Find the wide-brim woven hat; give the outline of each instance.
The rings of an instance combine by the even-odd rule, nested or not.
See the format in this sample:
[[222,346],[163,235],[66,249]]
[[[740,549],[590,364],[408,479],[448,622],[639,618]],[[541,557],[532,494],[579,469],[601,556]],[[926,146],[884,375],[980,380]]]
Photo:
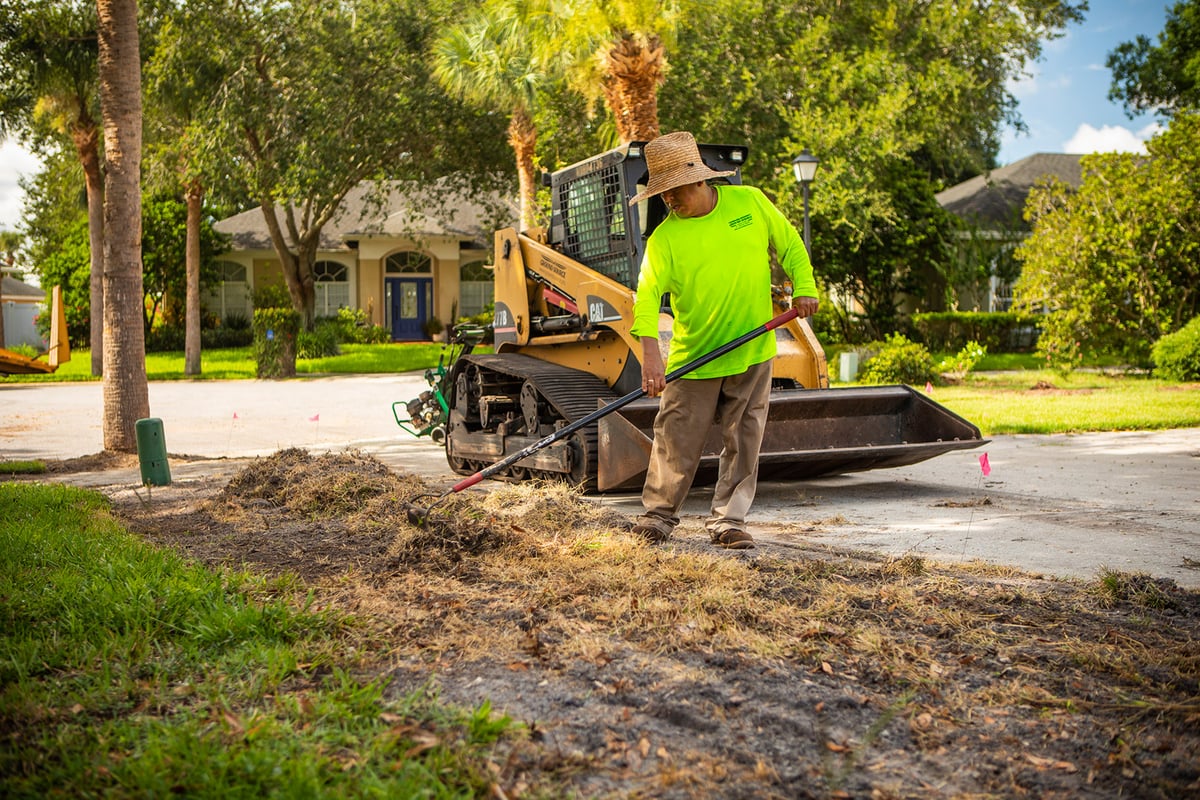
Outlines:
[[645,144],[644,153],[649,173],[649,179],[646,188],[631,199],[629,205],[634,205],[648,198],[678,187],[703,180],[733,175],[734,171],[719,171],[711,169],[703,162],[696,142],[691,132],[681,131],[660,136]]

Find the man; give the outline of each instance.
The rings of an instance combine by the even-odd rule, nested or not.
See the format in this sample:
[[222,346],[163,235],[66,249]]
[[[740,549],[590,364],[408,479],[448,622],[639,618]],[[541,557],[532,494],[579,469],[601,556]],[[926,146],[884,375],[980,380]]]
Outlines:
[[[774,335],[761,336],[668,385],[666,373],[769,321],[774,315],[771,288],[771,250],[794,285],[793,305],[803,318],[814,314],[819,304],[810,261],[797,230],[759,190],[749,186],[711,185],[706,181],[734,173],[714,171],[704,164],[692,134],[679,131],[659,137],[644,146],[649,175],[647,188],[630,201],[630,205],[660,194],[670,213],[649,237],[638,282],[632,332],[642,343],[642,382],[648,396],[663,395],[655,424],[651,457],[642,497],[644,511],[632,530],[651,542],[666,541],[679,521],[678,511],[690,489],[713,419],[720,421],[723,442],[718,479],[706,527],[714,544],[731,549],[753,548],[753,539],[745,530],[745,517],[755,496],[759,456],[767,414],[771,384],[771,362],[777,352]],[[659,304],[662,295],[669,292],[674,316],[669,356],[664,366],[658,339]]]

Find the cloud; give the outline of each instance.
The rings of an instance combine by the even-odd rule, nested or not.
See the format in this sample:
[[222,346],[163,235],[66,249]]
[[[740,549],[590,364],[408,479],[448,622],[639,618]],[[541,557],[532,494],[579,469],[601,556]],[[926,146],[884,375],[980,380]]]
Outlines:
[[1136,132],[1121,126],[1103,125],[1098,129],[1085,123],[1080,125],[1074,134],[1063,146],[1066,153],[1083,154],[1106,152],[1146,153],[1145,141],[1160,131],[1162,127],[1155,123],[1148,125]]
[[0,146],[0,229],[15,229],[23,211],[24,195],[18,184],[18,178],[35,173],[41,169],[41,161],[29,151],[15,141],[4,141]]

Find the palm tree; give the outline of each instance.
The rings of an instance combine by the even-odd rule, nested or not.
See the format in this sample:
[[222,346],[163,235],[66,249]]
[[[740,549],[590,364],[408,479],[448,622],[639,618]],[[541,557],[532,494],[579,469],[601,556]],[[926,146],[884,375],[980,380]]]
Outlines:
[[155,112],[145,123],[154,131],[149,137],[155,140],[147,148],[148,161],[159,168],[158,182],[182,189],[187,209],[185,259],[186,286],[185,307],[185,376],[201,375],[201,335],[200,278],[202,209],[206,191],[203,143],[210,133],[202,115],[222,76],[219,66],[209,57],[206,43],[194,35],[198,20],[195,16],[212,12],[183,6],[175,16],[165,18],[158,32],[156,49],[147,67],[147,84]]
[[36,120],[71,139],[84,172],[88,210],[91,273],[90,280],[91,364],[93,376],[103,374],[103,183],[99,148],[100,128],[97,119],[96,69],[97,65],[96,7],[93,3],[73,1],[11,6],[5,3],[0,20],[0,133],[0,139],[31,129]]
[[[574,73],[574,85],[588,97],[602,96],[613,118],[618,138],[623,142],[652,139],[659,134],[657,102],[658,92],[668,69],[667,50],[674,42],[678,23],[686,0],[564,0],[565,38],[574,46],[564,47],[560,51],[588,54],[588,58],[577,58]],[[701,4],[698,0],[689,4],[697,7]]]
[[480,104],[509,114],[508,141],[515,154],[519,186],[521,224],[526,230],[537,225],[537,189],[535,155],[538,133],[533,117],[537,106],[539,89],[548,79],[548,68],[553,62],[544,56],[548,49],[537,45],[539,34],[544,42],[556,24],[547,0],[500,0],[485,6],[464,24],[449,31],[436,42],[434,54],[436,76],[448,91]]
[[136,450],[135,421],[150,416],[145,361],[145,343],[141,309],[143,296],[141,253],[141,201],[140,172],[142,140],[141,72],[137,18],[137,0],[97,0],[99,42],[98,73],[105,134],[104,273],[105,308],[104,313],[104,388],[103,438],[105,450],[132,452]]

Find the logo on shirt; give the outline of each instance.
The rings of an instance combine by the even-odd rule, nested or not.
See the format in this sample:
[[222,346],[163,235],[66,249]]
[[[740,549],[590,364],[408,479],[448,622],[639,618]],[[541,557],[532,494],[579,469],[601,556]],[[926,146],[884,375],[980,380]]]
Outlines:
[[728,224],[732,229],[737,230],[747,227],[753,224],[753,216],[750,214],[746,214],[730,220]]

